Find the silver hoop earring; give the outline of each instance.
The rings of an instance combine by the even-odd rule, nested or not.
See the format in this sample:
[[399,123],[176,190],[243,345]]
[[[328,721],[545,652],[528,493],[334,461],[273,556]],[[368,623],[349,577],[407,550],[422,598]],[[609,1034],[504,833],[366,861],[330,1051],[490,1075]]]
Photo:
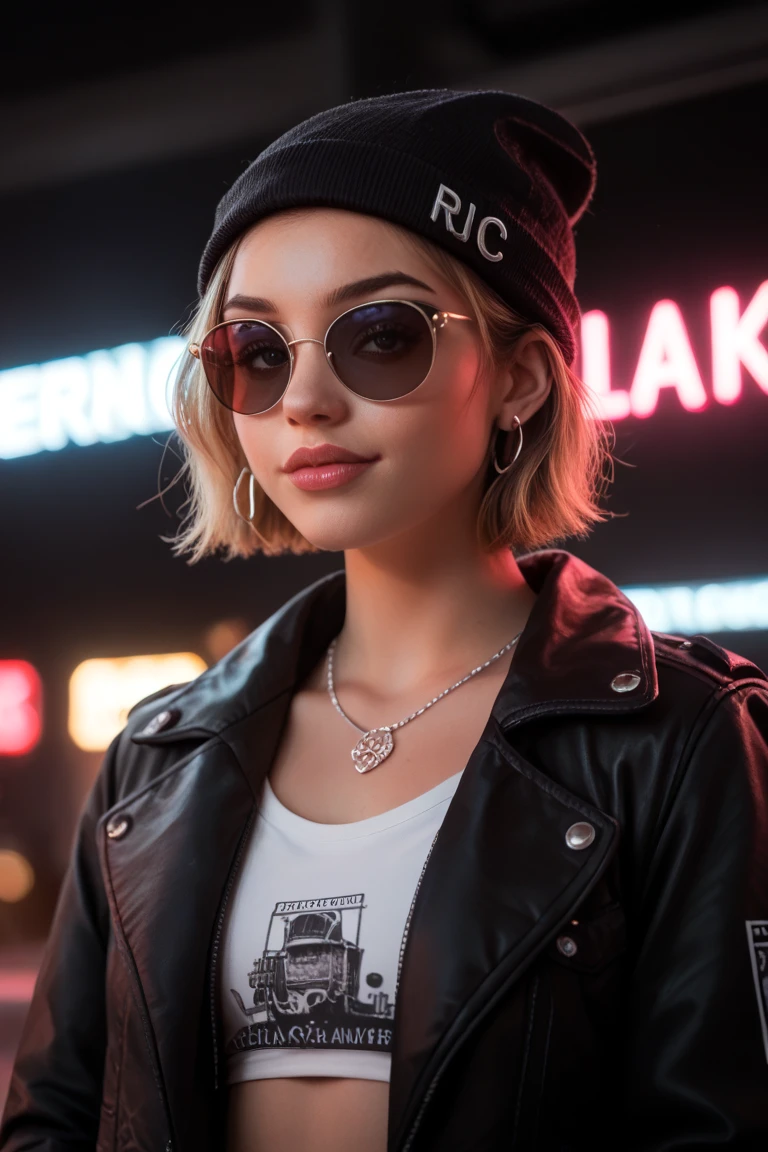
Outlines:
[[[242,470],[235,484],[233,491],[233,502],[234,510],[238,517],[252,526],[252,521],[255,514],[255,478],[246,466]],[[239,509],[238,500],[238,491],[243,477],[248,472],[250,476],[249,487],[249,517],[243,516]]]
[[516,461],[522,448],[523,440],[522,426],[518,416],[513,416],[513,427],[512,431],[517,427],[518,435],[518,441],[517,448],[513,457],[505,467],[500,467],[496,460],[495,441],[492,454],[494,467],[499,474],[503,474],[507,472]]
[[[255,527],[252,521],[255,514],[255,477],[246,466],[242,470],[235,484],[233,491],[233,504],[236,515],[242,520],[247,523],[263,543],[269,546],[269,542]],[[249,475],[249,517],[243,516],[239,509],[238,500],[238,495],[239,487],[243,477],[248,471]]]

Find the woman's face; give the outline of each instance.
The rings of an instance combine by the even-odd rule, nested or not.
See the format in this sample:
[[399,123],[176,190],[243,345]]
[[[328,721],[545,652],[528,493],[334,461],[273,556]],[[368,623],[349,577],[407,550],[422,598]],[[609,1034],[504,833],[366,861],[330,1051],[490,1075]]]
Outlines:
[[[448,527],[455,537],[458,517],[473,530],[485,469],[484,462],[493,416],[488,386],[482,382],[470,396],[479,367],[479,337],[476,324],[452,319],[437,335],[437,352],[429,376],[417,390],[393,401],[374,402],[352,393],[336,378],[319,343],[293,344],[296,366],[283,398],[266,413],[234,416],[235,428],[250,468],[260,486],[304,537],[323,551],[362,548],[414,532],[421,542]],[[313,208],[274,214],[255,225],[241,243],[234,262],[222,320],[248,316],[270,321],[290,339],[309,337],[322,341],[329,323],[347,309],[374,299],[393,298],[433,303],[440,310],[469,314],[464,301],[392,227],[378,218],[338,209]],[[341,447],[375,460],[345,484],[317,490],[302,490],[283,468],[295,449],[326,444]],[[325,298],[341,287],[378,277],[379,285],[365,287],[343,302],[328,306]],[[238,296],[261,297],[275,305],[272,312],[227,303]],[[403,282],[403,276],[419,281],[419,285]]]

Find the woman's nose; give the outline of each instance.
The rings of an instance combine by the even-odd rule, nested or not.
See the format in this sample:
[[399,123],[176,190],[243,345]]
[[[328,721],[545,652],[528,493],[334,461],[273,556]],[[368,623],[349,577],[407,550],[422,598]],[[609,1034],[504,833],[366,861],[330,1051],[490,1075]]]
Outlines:
[[[313,408],[319,403],[324,409],[329,405],[339,404],[343,407],[345,400],[343,388],[339,388],[339,383],[329,357],[325,349],[324,341],[314,338],[306,337],[288,341],[289,346],[294,346],[300,343],[316,343],[323,349],[323,357],[336,387],[331,394],[325,391],[325,383],[323,387],[323,400],[319,398],[314,388],[310,388],[310,395],[301,387],[298,392],[290,390],[297,374],[299,362],[294,351],[294,365],[292,374],[283,396],[283,403],[286,408],[296,407],[297,411],[305,409],[308,405]],[[305,370],[310,371],[309,362]],[[320,381],[314,381],[316,386]]]
[[308,337],[306,338],[298,338],[294,340],[287,341],[289,348],[300,343],[314,343],[319,345],[323,350],[325,359],[327,363],[330,363],[330,359],[325,349],[324,341]]

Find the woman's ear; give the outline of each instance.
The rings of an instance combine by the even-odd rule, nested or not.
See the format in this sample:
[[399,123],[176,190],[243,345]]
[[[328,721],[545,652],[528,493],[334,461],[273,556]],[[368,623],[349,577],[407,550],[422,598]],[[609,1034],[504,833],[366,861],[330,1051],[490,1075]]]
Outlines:
[[541,407],[551,390],[553,380],[548,347],[535,331],[526,333],[519,339],[510,358],[498,375],[496,385],[497,422],[499,427],[509,431],[513,427],[513,416],[518,416],[522,425]]

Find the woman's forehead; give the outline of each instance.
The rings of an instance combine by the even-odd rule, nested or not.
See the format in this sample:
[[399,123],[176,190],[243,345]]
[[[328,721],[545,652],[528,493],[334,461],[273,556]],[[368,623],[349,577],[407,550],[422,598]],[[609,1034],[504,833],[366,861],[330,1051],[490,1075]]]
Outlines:
[[289,256],[319,253],[326,259],[335,254],[339,259],[369,258],[373,252],[404,252],[410,248],[401,228],[379,217],[335,208],[316,207],[282,211],[268,216],[257,222],[244,236],[238,250],[238,257],[256,256],[277,259],[282,254]]
[[259,221],[244,235],[236,254],[229,283],[229,295],[250,292],[263,296],[278,294],[293,295],[298,288],[304,295],[317,291],[318,297],[341,285],[394,270],[404,272],[437,291],[446,287],[438,273],[421,252],[409,243],[403,229],[383,219],[342,209],[311,207],[278,212]]

